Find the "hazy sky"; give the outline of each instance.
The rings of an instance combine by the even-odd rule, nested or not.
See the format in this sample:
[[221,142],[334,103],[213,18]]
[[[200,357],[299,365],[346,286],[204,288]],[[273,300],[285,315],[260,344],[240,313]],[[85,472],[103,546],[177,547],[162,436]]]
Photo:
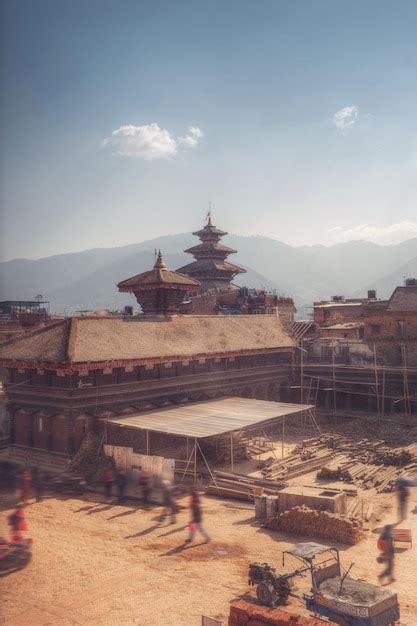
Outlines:
[[201,225],[211,198],[215,222],[232,233],[268,235],[289,243],[330,243],[359,237],[387,244],[417,235],[417,0],[284,0],[148,0],[2,0],[1,224],[2,258],[37,257],[100,246],[123,245],[164,234],[189,231]]

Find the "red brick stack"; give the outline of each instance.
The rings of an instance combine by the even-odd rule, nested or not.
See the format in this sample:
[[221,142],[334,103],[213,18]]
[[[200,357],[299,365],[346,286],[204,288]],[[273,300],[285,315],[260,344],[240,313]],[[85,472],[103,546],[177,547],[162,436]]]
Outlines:
[[318,511],[310,509],[305,506],[299,506],[286,511],[274,518],[266,521],[265,526],[270,529],[313,537],[319,537],[352,545],[358,543],[363,536],[363,526],[362,521],[355,518],[347,518],[325,511]]
[[273,609],[254,604],[241,600],[231,606],[229,615],[228,626],[324,626],[324,624],[333,624],[330,622],[321,620],[312,617],[299,615],[290,613],[281,608],[275,608]]

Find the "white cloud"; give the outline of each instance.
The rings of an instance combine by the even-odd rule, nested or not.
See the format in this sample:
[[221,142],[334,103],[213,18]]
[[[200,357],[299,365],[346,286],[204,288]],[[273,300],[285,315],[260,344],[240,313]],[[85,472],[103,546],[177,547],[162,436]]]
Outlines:
[[356,106],[348,106],[343,108],[337,112],[333,116],[333,122],[336,127],[342,134],[346,135],[353,127],[357,121],[359,116],[359,108]]
[[141,126],[125,125],[113,131],[110,137],[104,139],[101,146],[110,148],[113,154],[135,158],[141,158],[150,161],[172,157],[178,153],[178,148],[196,147],[204,134],[199,127],[188,126],[188,133],[185,137],[181,137],[177,139],[173,136],[165,129],[161,129],[157,123]]
[[331,228],[326,231],[329,239],[329,243],[340,243],[355,240],[359,240],[368,241],[380,244],[395,244],[417,236],[417,222],[401,222],[385,226],[373,226],[366,224],[359,225],[349,228],[345,228],[338,226]]
[[199,127],[189,126],[188,129],[188,133],[185,137],[181,137],[178,139],[178,143],[187,147],[196,147],[203,136],[203,132]]

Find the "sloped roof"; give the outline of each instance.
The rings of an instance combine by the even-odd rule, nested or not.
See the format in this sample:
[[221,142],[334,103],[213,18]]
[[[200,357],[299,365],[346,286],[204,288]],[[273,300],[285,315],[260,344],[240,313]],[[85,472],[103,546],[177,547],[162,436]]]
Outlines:
[[311,321],[306,321],[300,320],[298,321],[294,321],[289,328],[290,334],[297,340],[302,339],[311,329],[315,329],[315,323]]
[[224,245],[217,242],[210,241],[206,241],[202,243],[194,246],[183,251],[192,255],[204,253],[211,254],[216,254],[216,252],[227,254],[236,253],[237,251]]
[[223,260],[207,259],[200,259],[197,261],[195,261],[185,266],[181,267],[178,271],[187,273],[202,272],[218,271],[218,270],[236,274],[239,273],[246,273],[246,270],[236,265]]
[[110,423],[123,427],[142,429],[163,433],[199,438],[211,437],[224,433],[233,432],[251,427],[277,418],[296,414],[313,409],[315,405],[294,404],[242,398],[237,396],[206,401],[144,412],[110,419]]
[[387,311],[392,312],[412,312],[417,314],[417,285],[408,285],[406,286],[399,286],[395,289],[388,302]]
[[131,292],[137,290],[158,286],[162,287],[167,286],[171,287],[175,285],[193,288],[198,288],[201,283],[189,277],[177,272],[170,271],[166,265],[160,251],[152,270],[144,272],[122,281],[117,285],[119,290],[123,292]]
[[69,365],[93,363],[107,363],[121,361],[135,361],[139,362],[185,360],[207,356],[267,352],[283,348],[293,349],[294,343],[278,318],[269,316],[191,316],[186,315],[161,318],[142,316],[129,321],[119,318],[94,318],[90,317],[68,318],[44,328],[23,335],[0,344],[0,364],[7,366],[13,363],[33,361],[39,364]]

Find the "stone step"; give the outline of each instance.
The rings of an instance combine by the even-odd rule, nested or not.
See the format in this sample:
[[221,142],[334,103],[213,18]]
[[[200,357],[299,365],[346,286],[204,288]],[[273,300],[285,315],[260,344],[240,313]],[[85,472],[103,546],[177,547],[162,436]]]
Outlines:
[[8,456],[10,459],[21,463],[37,465],[61,470],[66,468],[71,457],[67,455],[54,452],[15,445],[10,445],[8,449]]

